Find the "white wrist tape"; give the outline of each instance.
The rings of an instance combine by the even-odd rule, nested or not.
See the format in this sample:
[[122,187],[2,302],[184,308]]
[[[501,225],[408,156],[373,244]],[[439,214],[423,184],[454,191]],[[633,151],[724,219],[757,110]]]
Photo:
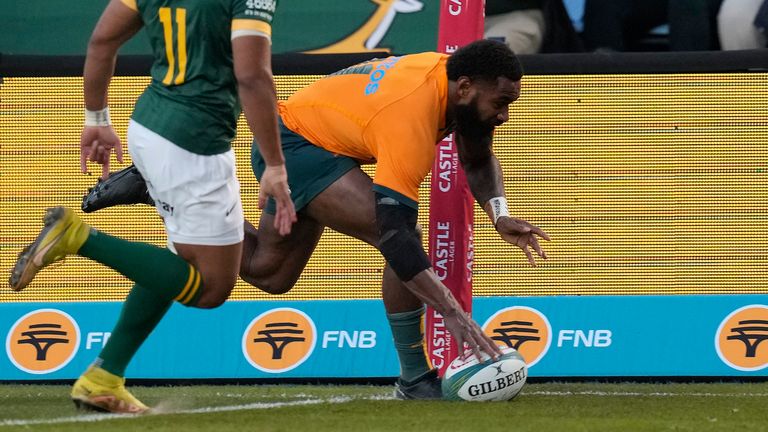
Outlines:
[[503,216],[510,216],[508,208],[508,204],[505,197],[497,197],[489,199],[489,203],[492,211],[492,217],[494,225],[495,226],[499,218]]
[[103,109],[95,111],[85,110],[85,126],[107,126],[111,125],[111,120],[109,114],[109,109],[107,106]]

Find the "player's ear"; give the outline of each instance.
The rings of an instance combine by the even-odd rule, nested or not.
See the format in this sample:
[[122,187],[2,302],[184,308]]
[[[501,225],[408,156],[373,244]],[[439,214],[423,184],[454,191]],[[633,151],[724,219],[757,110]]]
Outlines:
[[466,100],[471,99],[472,95],[473,86],[473,82],[470,77],[464,76],[460,76],[456,81],[456,90],[459,97],[462,101]]

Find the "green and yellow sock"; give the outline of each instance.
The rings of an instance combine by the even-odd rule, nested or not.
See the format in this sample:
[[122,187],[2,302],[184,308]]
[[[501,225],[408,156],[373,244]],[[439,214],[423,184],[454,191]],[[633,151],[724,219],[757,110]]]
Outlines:
[[202,291],[202,282],[200,274],[196,269],[180,257],[168,250],[144,243],[127,241],[104,233],[92,228],[90,234],[77,254],[101,263],[117,271],[141,286],[153,292],[157,298],[167,301],[175,300],[189,306],[194,306]]
[[162,299],[153,292],[139,285],[134,285],[123,305],[119,319],[99,357],[97,364],[103,369],[115,375],[123,377],[128,364],[142,344],[164,316],[172,304],[171,300]]
[[124,376],[126,367],[142,344],[164,316],[174,300],[190,307],[196,305],[203,289],[200,273],[190,264],[170,251],[149,244],[127,241],[92,229],[90,234],[78,254],[106,265],[122,274],[136,283],[125,300],[119,319],[96,364],[105,370],[117,376]]
[[416,310],[407,312],[387,314],[399,359],[401,368],[401,379],[405,381],[412,381],[432,369],[427,355],[424,338],[424,318],[425,308],[422,307]]

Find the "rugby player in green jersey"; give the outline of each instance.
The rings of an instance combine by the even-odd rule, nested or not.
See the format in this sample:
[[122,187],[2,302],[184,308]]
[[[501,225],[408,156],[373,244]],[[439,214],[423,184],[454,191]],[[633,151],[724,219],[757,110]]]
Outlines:
[[81,167],[85,173],[87,160],[101,164],[106,178],[112,151],[122,161],[122,145],[109,120],[107,92],[119,47],[144,27],[149,37],[154,58],[151,83],[137,101],[128,129],[128,149],[166,226],[168,249],[122,240],[96,230],[82,221],[71,209],[60,207],[49,209],[44,218],[45,226],[34,242],[20,253],[9,282],[14,290],[24,289],[41,269],[74,253],[109,266],[135,282],[111,337],[95,362],[75,383],[70,396],[78,407],[118,413],[140,413],[149,409],[125,389],[123,376],[128,363],[174,301],[197,308],[214,308],[225,302],[236,282],[242,253],[244,219],[231,142],[241,107],[268,168],[261,181],[260,205],[273,196],[278,207],[273,227],[287,236],[296,217],[290,194],[277,125],[276,98],[271,70],[271,23],[277,0],[111,0],[96,26],[89,43],[84,71],[85,125],[81,138]]

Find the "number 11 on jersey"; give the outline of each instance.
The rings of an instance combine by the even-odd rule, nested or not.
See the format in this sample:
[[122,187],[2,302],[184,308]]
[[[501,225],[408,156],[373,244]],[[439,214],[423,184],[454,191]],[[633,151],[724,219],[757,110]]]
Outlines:
[[[168,70],[163,80],[163,84],[170,85],[172,81],[176,86],[184,83],[187,62],[186,41],[186,8],[175,8],[175,15],[177,38],[177,44],[174,51],[173,37],[173,30],[172,9],[168,7],[161,7],[158,12],[160,21],[163,26],[166,51],[166,55],[168,62]],[[175,51],[178,55],[178,73],[174,80],[173,77],[176,66],[176,57],[173,52]]]

